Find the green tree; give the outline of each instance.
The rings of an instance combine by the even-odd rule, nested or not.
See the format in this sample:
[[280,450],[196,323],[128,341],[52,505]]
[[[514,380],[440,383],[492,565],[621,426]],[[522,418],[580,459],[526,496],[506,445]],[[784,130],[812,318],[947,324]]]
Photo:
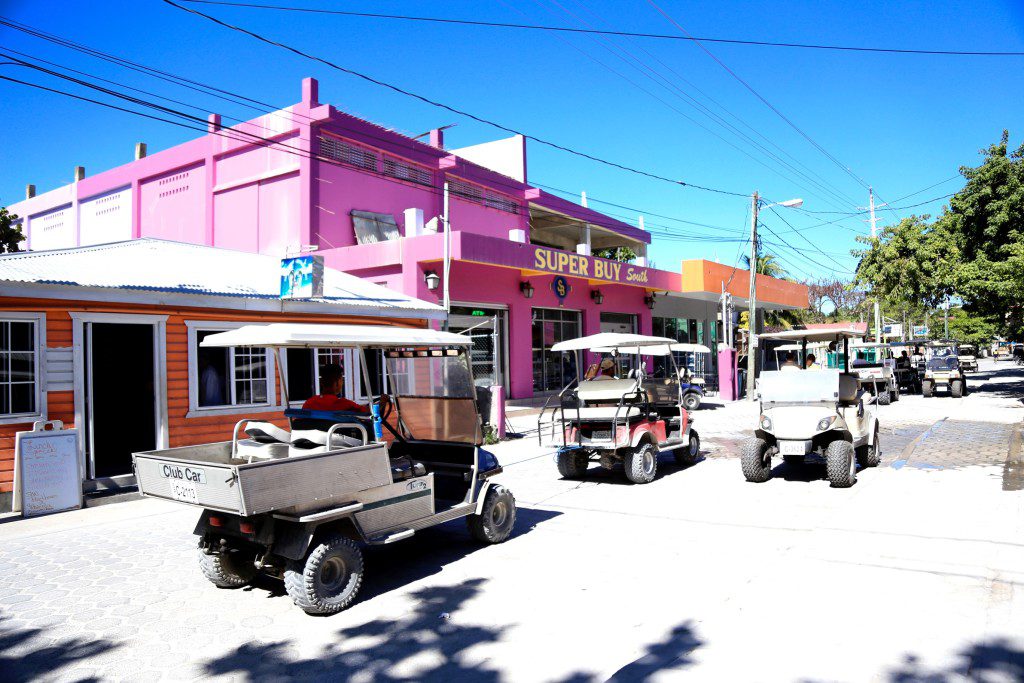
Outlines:
[[[765,254],[757,256],[756,273],[780,279],[789,279],[788,274],[786,270],[775,255],[771,254]],[[746,269],[750,270],[750,257],[744,254],[742,261]]]
[[[969,313],[961,307],[950,307],[948,322],[949,338],[980,347],[990,344],[999,332],[1000,320]],[[946,331],[943,316],[943,311],[937,311],[932,314],[929,335],[931,339],[942,339]]]
[[19,244],[26,239],[22,232],[19,225],[15,227],[14,222],[18,219],[17,215],[9,213],[6,207],[0,207],[0,253],[20,251]]
[[593,251],[593,256],[609,259],[621,262],[629,262],[637,258],[636,252],[630,248],[622,246],[618,247],[599,249]]
[[951,199],[949,207],[937,221],[944,231],[952,236],[958,249],[959,261],[952,273],[956,292],[969,312],[1002,319],[1004,330],[1017,337],[1024,331],[1021,304],[1024,299],[1024,144],[1011,153],[1008,146],[1009,134],[1004,130],[1000,142],[981,152],[985,158],[980,166],[960,168],[967,185]]

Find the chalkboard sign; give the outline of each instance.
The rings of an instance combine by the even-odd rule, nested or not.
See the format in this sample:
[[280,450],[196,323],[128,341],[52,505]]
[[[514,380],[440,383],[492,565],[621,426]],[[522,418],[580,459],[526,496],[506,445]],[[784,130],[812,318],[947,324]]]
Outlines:
[[23,516],[30,517],[82,507],[82,480],[78,450],[78,436],[76,430],[64,430],[60,421],[34,423],[32,432],[20,432],[16,433],[15,468],[15,503],[20,505]]

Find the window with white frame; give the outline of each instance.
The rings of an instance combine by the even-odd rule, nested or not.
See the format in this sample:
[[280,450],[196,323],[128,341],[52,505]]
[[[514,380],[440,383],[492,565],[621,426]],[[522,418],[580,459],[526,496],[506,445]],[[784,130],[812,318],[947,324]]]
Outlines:
[[292,402],[301,402],[319,393],[321,367],[330,364],[336,364],[342,368],[343,386],[347,387],[348,371],[343,349],[321,349],[289,348],[286,353],[288,400]]
[[27,319],[0,319],[0,418],[23,416],[34,416],[40,414],[40,367],[39,318]]
[[261,347],[206,348],[199,344],[208,336],[224,330],[218,329],[196,329],[191,341],[196,359],[194,385],[197,391],[196,404],[198,408],[205,409],[235,406],[268,405],[270,401],[271,362],[268,351]]

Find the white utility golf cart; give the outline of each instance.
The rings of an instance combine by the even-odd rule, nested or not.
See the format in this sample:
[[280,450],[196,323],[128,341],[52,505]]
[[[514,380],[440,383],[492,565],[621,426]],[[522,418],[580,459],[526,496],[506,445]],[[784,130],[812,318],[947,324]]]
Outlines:
[[857,375],[861,381],[862,386],[873,395],[878,405],[886,405],[899,400],[900,394],[899,382],[895,370],[896,363],[891,345],[885,342],[864,342],[853,343],[850,348],[853,359],[851,363],[851,368]]
[[[600,333],[561,342],[553,345],[551,351],[576,353],[576,368],[584,368],[579,355],[584,352],[607,354],[613,365],[612,373],[591,378],[578,377],[567,385],[557,396],[549,398],[538,418],[538,439],[541,444],[558,448],[556,456],[559,473],[564,477],[577,478],[584,476],[592,459],[608,470],[622,464],[626,477],[633,483],[648,483],[656,477],[659,451],[672,450],[678,464],[691,465],[698,461],[700,448],[699,436],[692,428],[692,418],[684,407],[680,376],[672,354],[675,341],[669,338],[619,333]],[[665,356],[666,377],[648,377],[642,362],[644,356]],[[623,372],[620,360],[631,355],[634,359],[632,371]]]
[[965,372],[978,372],[978,352],[977,347],[971,344],[961,344],[958,348],[958,356],[961,368]]
[[922,395],[927,398],[935,395],[937,389],[946,389],[952,398],[961,398],[967,394],[967,382],[958,353],[958,342],[951,340],[941,340],[928,343],[926,349],[927,358],[924,377],[922,381]]
[[132,457],[141,494],[178,501],[203,509],[194,533],[199,536],[199,564],[206,577],[220,588],[242,587],[259,572],[282,578],[292,601],[308,613],[335,613],[353,603],[364,577],[361,544],[387,544],[411,537],[416,531],[464,516],[475,539],[494,544],[508,539],[517,514],[513,495],[489,479],[502,471],[496,457],[481,448],[481,430],[467,348],[473,341],[465,336],[426,329],[320,324],[248,325],[204,338],[203,347],[260,347],[274,349],[287,405],[287,381],[281,369],[282,349],[353,349],[359,354],[365,387],[375,387],[368,373],[367,352],[383,357],[385,393],[373,399],[371,414],[287,409],[290,431],[258,418],[239,421],[229,441],[137,453]]
[[863,467],[876,466],[880,459],[879,427],[873,401],[860,380],[849,368],[850,340],[860,336],[860,332],[850,329],[836,330],[792,330],[759,336],[759,341],[776,340],[805,344],[818,341],[834,342],[836,351],[841,351],[842,369],[803,369],[795,364],[773,371],[763,371],[758,379],[757,389],[761,409],[754,435],[741,445],[741,463],[744,476],[749,482],[765,482],[771,477],[771,458],[780,454],[787,463],[799,464],[810,454],[821,453],[825,458],[828,480],[834,488],[851,487],[856,481],[858,461]]

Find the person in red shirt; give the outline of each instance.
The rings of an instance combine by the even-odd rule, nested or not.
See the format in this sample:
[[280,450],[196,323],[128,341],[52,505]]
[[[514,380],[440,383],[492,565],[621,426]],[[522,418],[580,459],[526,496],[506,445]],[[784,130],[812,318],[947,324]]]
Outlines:
[[369,414],[370,410],[369,405],[361,405],[340,396],[343,386],[344,377],[342,369],[338,364],[325,364],[320,369],[320,393],[311,397],[304,402],[303,409],[307,410],[359,412]]

